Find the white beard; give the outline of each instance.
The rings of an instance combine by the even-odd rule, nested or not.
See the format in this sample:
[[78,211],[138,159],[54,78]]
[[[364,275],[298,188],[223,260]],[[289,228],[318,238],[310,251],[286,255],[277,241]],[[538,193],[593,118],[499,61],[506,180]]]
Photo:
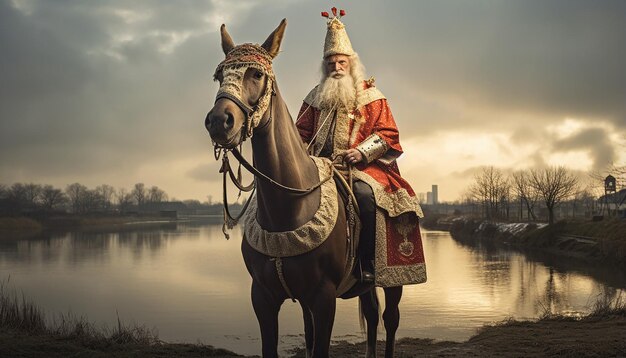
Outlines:
[[349,75],[345,75],[338,79],[332,77],[332,74],[331,74],[323,80],[318,87],[317,93],[313,101],[312,105],[317,108],[330,108],[342,106],[350,110],[355,108],[356,90],[353,78]]

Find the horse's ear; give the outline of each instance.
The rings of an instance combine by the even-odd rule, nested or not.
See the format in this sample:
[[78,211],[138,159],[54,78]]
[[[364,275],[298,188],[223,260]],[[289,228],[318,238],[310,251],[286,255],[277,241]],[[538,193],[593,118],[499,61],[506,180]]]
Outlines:
[[222,24],[220,30],[221,33],[222,47],[224,54],[227,55],[235,46],[235,45],[232,39],[228,33],[224,24]]
[[280,47],[283,37],[287,22],[286,23],[286,19],[283,19],[276,29],[272,32],[266,40],[261,46],[269,53],[272,58],[274,58],[278,55]]

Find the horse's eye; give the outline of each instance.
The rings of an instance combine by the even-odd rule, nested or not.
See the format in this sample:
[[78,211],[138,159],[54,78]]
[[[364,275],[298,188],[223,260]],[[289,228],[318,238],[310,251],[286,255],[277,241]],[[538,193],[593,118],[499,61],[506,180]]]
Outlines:
[[263,73],[260,71],[256,71],[254,74],[254,78],[259,79],[261,79],[263,77]]

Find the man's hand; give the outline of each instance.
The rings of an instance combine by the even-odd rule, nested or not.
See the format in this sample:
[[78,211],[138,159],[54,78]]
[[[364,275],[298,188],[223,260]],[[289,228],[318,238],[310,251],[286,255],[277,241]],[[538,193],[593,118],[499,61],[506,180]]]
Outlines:
[[347,164],[351,164],[354,165],[359,163],[363,160],[363,156],[361,152],[357,149],[351,148],[346,151],[344,155],[344,160]]

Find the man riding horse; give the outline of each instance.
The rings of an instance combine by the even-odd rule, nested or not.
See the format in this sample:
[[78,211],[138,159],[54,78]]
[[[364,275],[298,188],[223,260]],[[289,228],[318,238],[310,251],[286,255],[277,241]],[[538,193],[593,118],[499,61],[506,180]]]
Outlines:
[[364,70],[358,55],[353,49],[344,25],[339,19],[346,13],[341,9],[340,15],[333,7],[333,17],[325,12],[321,15],[328,18],[322,65],[322,80],[305,98],[296,123],[300,135],[304,142],[309,144],[310,155],[332,158],[343,155],[345,164],[352,166],[353,189],[359,207],[362,226],[359,248],[363,281],[374,281],[373,272],[377,273],[376,284],[383,287],[425,282],[426,276],[418,221],[423,214],[416,196],[410,185],[400,175],[396,160],[403,152],[399,140],[399,132],[386,99],[380,90],[374,86],[374,78],[365,79]]
[[[402,285],[423,282],[427,280],[417,219],[422,212],[411,188],[399,175],[394,159],[402,152],[398,142],[398,133],[384,98],[370,81],[364,81],[356,58],[339,18],[329,21],[328,53],[324,62],[328,67],[335,66],[336,77],[351,79],[351,84],[342,87],[348,94],[345,101],[332,103],[328,98],[337,97],[332,90],[325,92],[324,82],[308,96],[297,128],[288,111],[276,81],[272,61],[278,55],[286,25],[284,19],[262,45],[246,43],[236,46],[223,24],[220,30],[225,59],[217,66],[214,77],[220,84],[214,105],[207,115],[205,125],[215,146],[216,157],[222,154],[222,171],[225,181],[228,175],[242,191],[257,187],[243,220],[244,238],[241,243],[242,256],[252,279],[251,299],[261,332],[263,357],[278,357],[278,313],[285,299],[297,300],[302,308],[307,357],[328,358],[337,299],[359,296],[361,312],[367,323],[367,339],[366,358],[376,357],[377,328],[379,321],[378,300],[374,286],[384,287],[385,307],[382,315],[386,333],[385,357],[393,357],[396,332],[400,321],[399,303],[402,295]],[[352,275],[354,242],[347,234],[357,232],[352,209],[346,211],[335,184],[330,178],[336,173],[330,160],[318,156],[347,153],[346,159],[357,167],[351,170],[358,186],[370,186],[369,198],[375,213],[371,218],[364,216],[365,224],[376,221],[368,233],[376,232],[375,283],[358,284]],[[255,185],[244,187],[228,163],[229,152],[255,175]],[[253,164],[246,161],[236,148],[247,138],[252,142]],[[300,136],[313,145],[314,156],[310,156]]]

